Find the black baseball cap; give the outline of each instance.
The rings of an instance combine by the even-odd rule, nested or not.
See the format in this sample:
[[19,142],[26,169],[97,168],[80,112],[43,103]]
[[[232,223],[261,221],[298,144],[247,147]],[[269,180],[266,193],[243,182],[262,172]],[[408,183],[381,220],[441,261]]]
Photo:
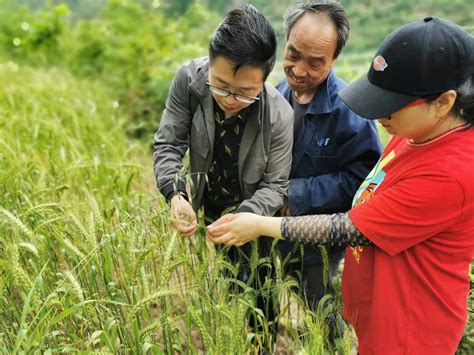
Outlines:
[[427,17],[422,20],[406,24],[393,31],[381,44],[373,60],[366,76],[349,85],[338,94],[351,110],[363,117],[370,119],[379,119],[387,116],[413,101],[419,98],[427,97],[453,89],[467,94],[473,91],[474,59],[474,37],[457,25],[447,20],[434,17]]

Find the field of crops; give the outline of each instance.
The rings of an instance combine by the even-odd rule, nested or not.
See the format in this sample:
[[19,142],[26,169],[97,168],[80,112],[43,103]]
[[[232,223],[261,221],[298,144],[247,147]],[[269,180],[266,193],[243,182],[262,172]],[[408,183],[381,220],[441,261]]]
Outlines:
[[[59,70],[40,71],[10,63],[0,66],[0,323],[0,353],[79,351],[151,353],[253,353],[270,349],[275,339],[270,330],[272,325],[256,306],[257,290],[242,284],[242,293],[230,294],[229,288],[234,282],[235,265],[228,264],[223,255],[207,243],[203,229],[191,239],[180,238],[170,229],[167,217],[167,207],[158,196],[153,182],[150,147],[127,138],[117,105],[100,85],[78,80]],[[286,321],[288,341],[292,348],[310,354],[326,353],[328,349],[324,319],[331,311],[330,307],[321,308],[317,314],[306,313],[303,327],[297,329]],[[257,259],[255,254],[251,264],[256,272],[259,267],[274,267],[277,272],[277,280],[266,280],[260,291],[280,302],[288,297],[297,282],[282,275],[280,261],[275,258]],[[340,353],[349,353],[353,342],[348,329],[345,336],[335,343]],[[247,315],[252,312],[260,324],[258,333],[248,326]]]
[[[274,255],[259,259],[255,250],[250,259],[251,272],[247,284],[236,278],[237,266],[226,261],[224,249],[217,250],[206,239],[204,226],[193,238],[179,238],[169,224],[168,207],[156,188],[152,168],[151,133],[158,124],[169,83],[176,67],[184,60],[205,52],[205,44],[219,17],[200,6],[190,7],[189,15],[173,18],[148,5],[115,0],[99,16],[70,21],[67,5],[61,5],[36,13],[24,8],[13,10],[0,0],[0,82],[0,354],[49,354],[63,352],[130,353],[243,354],[270,353],[274,350],[307,354],[354,353],[356,340],[350,327],[335,341],[329,341],[327,322],[340,308],[339,279],[333,280],[336,296],[325,298],[316,312],[311,312],[295,294],[299,283],[284,274],[285,263]],[[371,54],[362,52],[339,59],[335,70],[349,82],[363,73]],[[468,305],[471,317],[458,354],[474,354],[473,292]],[[279,319],[266,319],[264,310],[257,307],[257,297],[263,297],[278,307]],[[261,268],[273,268],[275,279],[263,279],[258,290],[250,286]],[[280,64],[270,78],[274,84],[282,77]],[[238,285],[239,292],[229,292]],[[274,333],[277,324],[281,335]],[[249,316],[256,322],[249,325]]]
[[[0,65],[0,144],[1,148],[0,175],[0,353],[16,353],[74,351],[81,350],[107,352],[171,352],[253,353],[269,345],[269,323],[255,306],[256,291],[242,284],[243,292],[237,295],[228,292],[235,266],[228,264],[220,253],[209,246],[202,231],[191,239],[181,239],[168,227],[167,208],[157,194],[153,181],[150,149],[126,138],[116,104],[99,85],[83,82],[57,70],[41,71],[10,64]],[[294,336],[297,347],[323,350],[323,331],[316,317],[307,316],[307,330],[315,335],[302,340],[296,332]],[[282,297],[296,282],[282,279],[277,282],[269,280],[261,290],[274,297]],[[256,334],[248,325],[245,315],[254,312],[262,330]],[[255,268],[275,265],[272,259],[258,260],[251,261]],[[225,269],[229,277],[221,277]]]

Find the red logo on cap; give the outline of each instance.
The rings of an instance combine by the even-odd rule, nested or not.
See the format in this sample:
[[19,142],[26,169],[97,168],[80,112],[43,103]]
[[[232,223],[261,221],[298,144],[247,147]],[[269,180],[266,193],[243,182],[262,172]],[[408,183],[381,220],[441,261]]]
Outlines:
[[374,69],[377,71],[384,71],[388,66],[387,62],[385,60],[382,56],[378,55],[378,56],[374,58],[373,65]]

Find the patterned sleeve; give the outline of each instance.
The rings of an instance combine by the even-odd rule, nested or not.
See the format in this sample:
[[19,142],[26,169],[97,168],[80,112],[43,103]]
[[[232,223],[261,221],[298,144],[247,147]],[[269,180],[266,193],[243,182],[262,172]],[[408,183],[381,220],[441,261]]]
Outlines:
[[373,245],[373,243],[364,236],[361,233],[352,222],[347,213],[338,213],[329,215],[314,215],[295,217],[285,217],[282,222],[281,226],[281,230],[283,238],[290,241],[299,242],[306,244],[325,244],[333,246],[350,246]]

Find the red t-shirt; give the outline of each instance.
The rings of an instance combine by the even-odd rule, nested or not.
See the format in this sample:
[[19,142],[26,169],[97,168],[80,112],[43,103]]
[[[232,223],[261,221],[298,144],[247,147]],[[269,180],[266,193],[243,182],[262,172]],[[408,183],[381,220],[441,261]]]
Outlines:
[[469,290],[468,272],[470,263],[474,255],[474,129],[465,126],[453,130],[428,143],[415,145],[406,139],[398,137],[392,138],[379,162],[361,186],[354,199],[354,206],[349,215],[355,225],[376,246],[368,247],[347,248],[343,278],[344,315],[354,325],[359,342],[360,354],[453,354],[462,336],[467,316],[467,298]]

